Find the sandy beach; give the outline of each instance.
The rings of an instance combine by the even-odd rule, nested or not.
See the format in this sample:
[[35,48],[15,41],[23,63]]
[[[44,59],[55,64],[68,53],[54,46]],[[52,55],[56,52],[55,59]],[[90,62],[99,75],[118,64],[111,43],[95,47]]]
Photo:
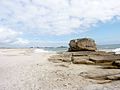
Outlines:
[[102,84],[96,83],[96,81],[94,80],[86,79],[80,76],[79,74],[86,71],[93,70],[94,70],[94,66],[88,65],[90,66],[82,65],[77,65],[69,63],[65,63],[61,62],[62,63],[56,63],[50,62],[47,60],[49,56],[53,55],[54,53],[43,52],[39,52],[39,53],[34,52],[34,49],[0,49],[0,90],[119,90],[120,86],[119,87],[120,82],[118,81],[110,83]]
[[120,90],[120,0],[0,0],[0,90]]

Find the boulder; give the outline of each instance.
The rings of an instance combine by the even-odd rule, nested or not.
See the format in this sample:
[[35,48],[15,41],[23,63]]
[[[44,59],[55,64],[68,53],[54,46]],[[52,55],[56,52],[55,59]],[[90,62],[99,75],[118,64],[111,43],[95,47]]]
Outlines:
[[93,39],[87,38],[83,38],[81,39],[75,39],[70,41],[69,46],[69,50],[67,51],[93,51],[97,50],[95,41]]

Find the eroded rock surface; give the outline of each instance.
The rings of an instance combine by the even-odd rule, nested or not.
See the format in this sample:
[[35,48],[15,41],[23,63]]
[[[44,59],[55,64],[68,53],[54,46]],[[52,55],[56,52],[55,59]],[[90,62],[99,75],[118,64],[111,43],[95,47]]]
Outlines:
[[95,82],[101,84],[102,84],[120,80],[120,54],[116,54],[113,52],[97,51],[95,41],[91,39],[85,38],[83,39],[81,39],[71,40],[69,44],[70,46],[69,51],[67,52],[63,52],[61,53],[50,57],[49,60],[53,62],[59,63],[63,62],[75,64],[79,65],[83,65],[83,64],[87,65],[88,68],[89,66],[90,65],[94,66],[94,70],[90,70],[82,72],[80,70],[80,73],[78,75],[86,79],[98,80]]
[[120,70],[112,69],[107,69],[101,70],[103,69],[99,69],[97,70],[96,68],[96,70],[85,72],[79,74],[80,76],[91,79],[98,80],[120,80]]
[[77,52],[64,52],[60,54],[56,55],[53,56],[49,58],[49,60],[54,62],[57,61],[70,62],[76,64],[88,64],[103,65],[109,65],[116,66],[120,67],[120,55],[117,55],[113,53],[109,53],[101,51],[93,51],[95,52],[91,51],[81,51]]
[[109,53],[101,51],[80,51],[78,52],[64,52],[60,54],[52,56],[49,59],[50,61],[59,63],[63,62],[76,64],[79,65],[84,65],[82,64],[89,65],[94,65],[94,70],[91,70],[86,72],[82,72],[78,75],[86,79],[97,80],[96,83],[102,84],[109,83],[113,81],[117,81],[120,80],[120,55],[117,55],[113,53]]
[[70,47],[69,46],[69,51],[82,51],[80,50],[89,51],[95,51],[97,49],[96,46],[95,41],[93,39],[87,38],[84,38],[80,39],[75,39],[70,41],[69,45]]

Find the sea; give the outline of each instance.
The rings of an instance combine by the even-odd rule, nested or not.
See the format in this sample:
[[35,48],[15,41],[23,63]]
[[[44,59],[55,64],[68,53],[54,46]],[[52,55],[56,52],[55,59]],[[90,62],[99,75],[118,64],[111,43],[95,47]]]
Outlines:
[[[67,51],[68,49],[68,47],[66,46],[62,46],[58,47],[34,47],[35,49],[36,54],[38,52],[45,52],[43,53],[54,52],[55,53]],[[120,44],[110,44],[106,45],[97,45],[97,50],[109,52],[115,52],[116,54],[120,54]]]

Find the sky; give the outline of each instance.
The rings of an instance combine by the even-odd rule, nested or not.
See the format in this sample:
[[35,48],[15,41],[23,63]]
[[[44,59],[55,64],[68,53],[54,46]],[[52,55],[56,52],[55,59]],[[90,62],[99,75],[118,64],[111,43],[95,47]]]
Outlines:
[[0,47],[4,47],[13,46],[13,47],[20,46],[50,46],[67,46],[69,41],[72,39],[88,37],[89,38],[93,38],[96,42],[98,44],[120,44],[120,14],[120,0],[0,0]]

